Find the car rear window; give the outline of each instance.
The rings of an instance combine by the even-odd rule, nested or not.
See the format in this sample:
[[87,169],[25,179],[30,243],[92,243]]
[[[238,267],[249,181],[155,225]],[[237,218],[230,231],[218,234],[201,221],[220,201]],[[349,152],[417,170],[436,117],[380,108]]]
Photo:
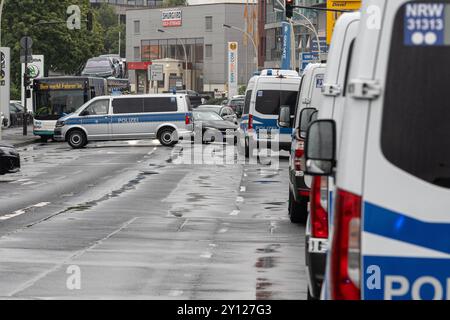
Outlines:
[[[421,23],[429,18],[414,17],[414,7],[408,7],[404,5],[397,14],[395,21],[387,74],[383,114],[381,142],[382,150],[387,160],[399,168],[429,183],[450,189],[450,136],[449,132],[450,116],[450,97],[448,91],[450,80],[450,23],[442,23],[445,18],[445,14],[441,17],[434,17],[435,21],[434,26],[442,25],[442,28],[422,30],[413,28],[425,26]],[[420,24],[410,24],[418,20]]]
[[258,90],[256,98],[256,111],[262,114],[269,115],[279,115],[280,106],[287,105],[291,107],[291,114],[294,115],[298,92],[296,91],[265,90]]

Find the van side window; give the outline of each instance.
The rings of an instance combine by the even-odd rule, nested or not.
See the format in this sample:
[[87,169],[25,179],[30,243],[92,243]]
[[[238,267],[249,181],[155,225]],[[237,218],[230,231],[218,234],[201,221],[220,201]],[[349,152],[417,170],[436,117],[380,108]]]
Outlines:
[[143,100],[142,98],[120,98],[118,99],[114,99],[112,104],[113,108],[114,114],[118,114],[139,113],[143,113],[144,111]]
[[355,40],[354,38],[351,43],[349,47],[348,59],[346,69],[344,84],[343,91],[343,95],[345,98],[347,91],[347,87],[350,70],[353,55]]
[[400,169],[426,182],[445,188],[450,188],[450,136],[449,132],[450,114],[448,87],[450,83],[450,46],[446,45],[438,46],[410,46],[406,44],[404,31],[405,5],[397,13],[394,25],[386,79],[381,134],[381,145],[382,151],[387,160]]
[[244,110],[243,114],[249,114],[252,94],[253,91],[251,90],[248,91],[247,91],[244,104]]
[[169,112],[176,112],[178,108],[177,99],[176,97],[166,97],[158,98],[160,97],[157,97],[153,98],[144,98],[144,112],[146,113]]
[[87,107],[82,113],[83,116],[87,116],[104,115],[108,115],[109,111],[109,100],[104,99],[106,100],[99,100],[94,102]]

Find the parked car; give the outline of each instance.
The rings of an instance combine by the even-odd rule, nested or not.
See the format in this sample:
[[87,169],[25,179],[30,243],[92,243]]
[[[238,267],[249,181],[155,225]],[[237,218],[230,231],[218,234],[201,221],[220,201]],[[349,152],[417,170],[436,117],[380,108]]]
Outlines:
[[[9,121],[8,126],[18,126],[22,125],[25,117],[24,116],[24,107],[21,102],[22,101],[12,100],[14,101],[10,101],[9,109],[10,113],[10,117]],[[28,112],[27,120],[29,124],[32,124],[32,113],[33,112],[29,111]]]
[[216,141],[216,137],[218,132],[223,136],[223,141],[234,141],[235,145],[237,142],[237,133],[238,125],[232,121],[228,121],[223,118],[213,111],[203,110],[197,110],[193,112],[194,126],[196,127],[201,126],[202,134],[202,142],[211,142]]
[[242,117],[245,101],[245,96],[241,96],[239,97],[235,97],[230,100],[228,104],[228,108],[229,106],[235,112],[239,119],[240,118]]
[[232,122],[236,124],[238,123],[238,118],[235,112],[231,108],[227,106],[211,105],[201,105],[195,110],[204,111],[209,111],[213,112],[217,114],[225,120],[228,121]]
[[192,107],[194,108],[198,106],[202,105],[203,101],[203,96],[202,96],[198,93],[196,91],[190,90],[177,90],[177,94],[185,94],[188,96]]
[[0,144],[0,175],[3,175],[9,173],[14,173],[20,170],[20,156],[19,154],[13,146],[6,145],[2,144]]
[[127,70],[126,59],[121,57],[117,54],[106,54],[104,55],[100,55],[99,58],[109,58],[113,64],[114,66],[115,64],[118,73],[117,74],[117,78],[127,78]]
[[105,78],[112,77],[119,77],[119,67],[115,65],[111,59],[107,57],[95,57],[97,58],[92,58],[87,61],[86,65],[81,74],[83,76],[101,77]]

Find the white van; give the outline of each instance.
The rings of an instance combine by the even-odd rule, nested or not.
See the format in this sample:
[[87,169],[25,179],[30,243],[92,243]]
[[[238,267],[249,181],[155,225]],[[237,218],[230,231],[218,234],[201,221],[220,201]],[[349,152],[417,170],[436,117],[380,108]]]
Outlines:
[[272,135],[272,130],[279,130],[279,136],[280,150],[289,150],[291,141],[292,129],[292,121],[285,127],[280,127],[279,122],[280,107],[288,107],[290,116],[293,120],[299,87],[301,79],[297,72],[290,70],[274,70],[270,69],[261,71],[261,75],[252,77],[249,82],[247,88],[241,125],[239,134],[241,147],[245,148],[246,157],[250,154],[250,146],[258,146],[263,140],[267,147],[271,145],[275,138]]
[[[302,131],[306,131],[306,125],[301,123],[301,113],[308,111],[316,111],[322,103],[323,96],[321,92],[326,69],[326,65],[321,63],[314,63],[308,65],[305,69],[299,89],[299,93],[296,105],[296,109],[294,121],[294,133],[290,137],[291,142],[289,172],[290,177],[289,182],[289,205],[288,209],[291,222],[296,223],[305,223],[308,215],[308,204],[310,195],[311,177],[305,177],[304,171],[305,169],[304,157],[304,140],[305,136],[302,135]],[[283,109],[280,112],[280,120],[283,116]]]
[[450,112],[447,88],[450,78],[450,23],[449,19],[450,5],[448,1],[423,2],[400,0],[368,0],[363,2],[360,27],[355,45],[347,91],[339,150],[338,155],[336,124],[334,120],[318,120],[309,126],[306,150],[307,172],[316,175],[335,175],[336,192],[333,199],[335,208],[330,253],[327,269],[325,298],[338,299],[365,299],[369,300],[450,299],[450,136],[449,132]]
[[[358,32],[360,20],[360,12],[342,14],[336,23],[328,57],[326,72],[322,92],[323,96],[317,115],[317,119],[335,119],[337,132],[337,155],[339,151],[340,131],[342,127],[344,103],[347,95],[346,88],[355,40]],[[308,290],[310,299],[319,299],[325,273],[326,259],[328,250],[331,225],[332,221],[332,202],[334,187],[334,177],[316,176],[312,182],[310,200],[310,209],[305,236],[306,244],[306,260],[308,275]]]
[[82,148],[91,141],[106,141],[140,139],[158,139],[163,146],[171,146],[177,143],[179,138],[193,137],[192,110],[189,99],[186,94],[152,94],[146,95],[102,96],[94,99],[85,104],[73,113],[56,121],[55,137],[56,141],[67,141],[72,148]]

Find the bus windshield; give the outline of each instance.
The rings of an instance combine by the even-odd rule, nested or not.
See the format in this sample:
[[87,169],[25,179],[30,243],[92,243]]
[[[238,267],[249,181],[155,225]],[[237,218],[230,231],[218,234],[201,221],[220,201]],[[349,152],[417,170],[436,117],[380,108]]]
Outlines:
[[48,90],[50,91],[37,91],[35,98],[35,118],[38,120],[56,120],[63,116],[74,112],[87,101],[85,90],[74,90],[54,91]]

